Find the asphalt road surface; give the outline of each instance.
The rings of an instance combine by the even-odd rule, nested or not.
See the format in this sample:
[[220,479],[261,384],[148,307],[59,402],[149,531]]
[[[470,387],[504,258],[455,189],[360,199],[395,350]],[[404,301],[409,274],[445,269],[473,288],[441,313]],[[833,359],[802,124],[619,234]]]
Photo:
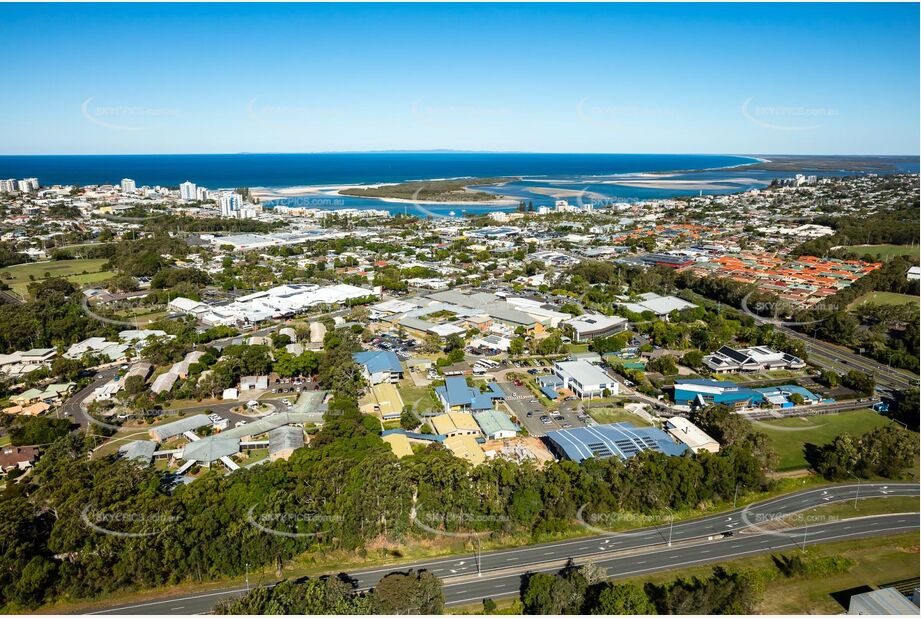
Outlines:
[[[855,369],[874,376],[878,385],[898,390],[902,390],[919,387],[919,376],[911,376],[861,355],[854,353],[847,349],[830,343],[815,339],[807,335],[785,327],[777,327],[786,334],[803,342],[808,353],[809,362],[813,363],[823,368],[828,368],[837,370],[846,369]],[[755,317],[757,321],[764,322],[765,320]]]
[[[360,590],[368,589],[387,573],[412,568],[429,570],[443,579],[447,605],[461,605],[485,599],[518,595],[524,573],[541,571],[554,572],[571,559],[579,563],[590,561],[606,567],[610,577],[624,577],[696,564],[724,561],[744,556],[845,539],[919,530],[918,514],[885,515],[832,521],[813,516],[810,520],[793,520],[791,528],[777,529],[776,519],[831,502],[878,497],[919,496],[919,485],[908,483],[861,483],[806,490],[730,511],[683,522],[658,521],[647,527],[624,533],[601,533],[581,538],[489,552],[479,555],[471,554],[371,569],[348,574]],[[89,613],[100,614],[181,614],[206,613],[221,599],[246,592],[243,587],[215,589],[191,595],[115,606]],[[581,515],[589,528],[596,521],[588,504]]]

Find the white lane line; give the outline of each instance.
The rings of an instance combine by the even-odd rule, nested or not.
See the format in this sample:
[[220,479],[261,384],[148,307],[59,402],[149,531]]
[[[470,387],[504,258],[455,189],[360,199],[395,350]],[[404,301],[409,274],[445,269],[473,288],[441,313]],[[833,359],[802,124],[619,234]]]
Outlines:
[[240,588],[205,594],[189,596],[178,599],[171,599],[149,602],[138,604],[107,609],[94,612],[89,612],[88,615],[94,615],[110,613],[124,613],[124,610],[162,604],[173,603],[179,600],[186,600],[231,594],[238,592],[245,592],[247,588]]

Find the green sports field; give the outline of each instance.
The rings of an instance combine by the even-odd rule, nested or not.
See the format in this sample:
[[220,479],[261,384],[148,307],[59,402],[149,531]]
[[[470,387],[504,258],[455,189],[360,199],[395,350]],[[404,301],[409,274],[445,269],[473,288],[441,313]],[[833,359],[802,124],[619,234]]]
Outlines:
[[851,303],[850,307],[869,302],[879,305],[892,305],[915,304],[919,304],[919,296],[894,293],[890,292],[871,292],[856,299]]
[[26,297],[28,293],[28,285],[34,281],[38,281],[48,278],[54,278],[65,277],[77,285],[82,285],[99,282],[111,278],[114,273],[102,270],[108,260],[104,259],[82,259],[26,263],[7,267],[0,270],[0,279],[22,297]]
[[754,422],[755,430],[767,435],[780,458],[776,470],[783,471],[808,467],[803,453],[804,445],[808,443],[819,445],[827,444],[840,434],[847,433],[857,436],[891,422],[886,418],[873,410],[861,409],[842,413],[798,418],[789,418]]
[[902,245],[880,244],[878,245],[857,245],[850,248],[860,253],[868,253],[872,255],[879,255],[882,259],[887,259],[894,256],[906,255],[919,257],[919,245]]

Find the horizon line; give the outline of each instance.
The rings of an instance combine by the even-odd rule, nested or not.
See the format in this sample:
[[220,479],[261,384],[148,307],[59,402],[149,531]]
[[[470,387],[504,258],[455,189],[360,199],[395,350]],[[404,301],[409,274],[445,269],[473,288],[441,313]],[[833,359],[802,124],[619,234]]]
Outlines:
[[761,157],[861,157],[884,158],[916,158],[921,157],[919,153],[895,154],[865,154],[859,153],[837,154],[809,153],[766,153],[750,154],[715,152],[624,152],[570,151],[491,150],[436,149],[376,149],[368,150],[275,151],[253,151],[174,153],[167,152],[135,153],[0,153],[0,157],[71,157],[110,156],[212,156],[269,155],[308,155],[331,154],[510,154],[533,155],[615,155],[638,156],[727,156],[757,159]]

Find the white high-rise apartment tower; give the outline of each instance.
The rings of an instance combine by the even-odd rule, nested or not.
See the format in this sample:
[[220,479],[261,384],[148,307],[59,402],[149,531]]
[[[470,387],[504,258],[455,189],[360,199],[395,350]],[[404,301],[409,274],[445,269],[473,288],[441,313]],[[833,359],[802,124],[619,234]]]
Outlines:
[[197,193],[196,186],[193,182],[186,181],[180,185],[180,198],[184,200],[195,201],[197,198]]

